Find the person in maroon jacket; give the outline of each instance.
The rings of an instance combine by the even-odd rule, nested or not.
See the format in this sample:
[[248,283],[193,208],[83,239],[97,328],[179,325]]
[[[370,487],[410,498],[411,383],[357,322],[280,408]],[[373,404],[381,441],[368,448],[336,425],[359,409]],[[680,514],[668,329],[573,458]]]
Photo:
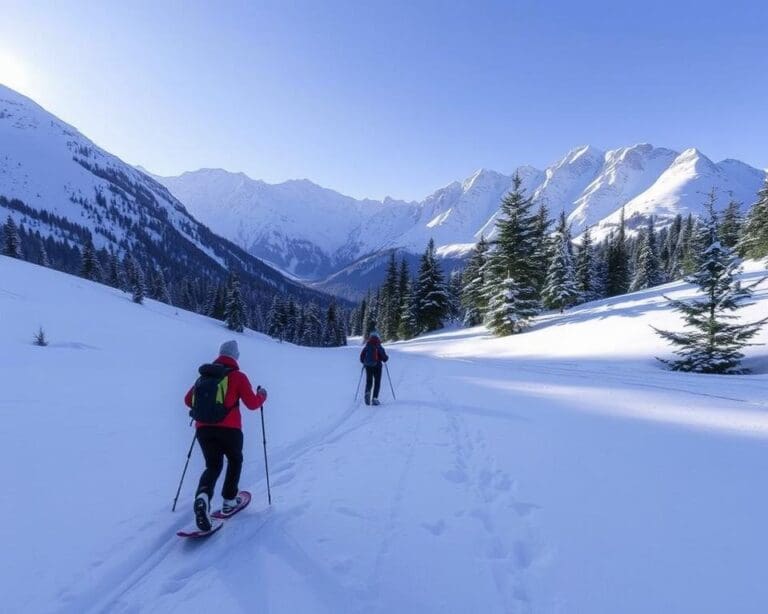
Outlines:
[[366,342],[360,354],[360,362],[364,366],[366,373],[366,382],[364,400],[366,405],[371,405],[378,406],[380,403],[378,398],[379,394],[382,376],[382,363],[388,362],[388,356],[382,345],[379,333],[375,330],[370,332],[366,339]]
[[[232,340],[221,344],[218,358],[214,361],[213,365],[221,365],[229,369],[224,406],[230,409],[223,420],[214,424],[196,422],[197,438],[205,459],[206,467],[200,478],[194,504],[196,523],[200,530],[206,531],[211,529],[210,512],[210,504],[216,483],[223,468],[223,458],[227,457],[227,468],[221,493],[224,500],[222,510],[224,514],[230,513],[238,504],[239,481],[243,462],[243,434],[239,402],[242,401],[249,410],[261,409],[267,398],[267,390],[259,386],[255,392],[246,374],[238,369],[239,348],[236,341]],[[192,407],[195,385],[187,393],[184,400],[187,407]]]

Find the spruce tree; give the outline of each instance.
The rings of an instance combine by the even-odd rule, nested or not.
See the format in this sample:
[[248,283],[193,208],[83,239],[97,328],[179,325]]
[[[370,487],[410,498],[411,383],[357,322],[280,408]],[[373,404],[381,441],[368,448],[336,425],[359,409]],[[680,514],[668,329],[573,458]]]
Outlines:
[[349,329],[350,335],[355,336],[361,334],[358,330],[358,325],[360,318],[359,311],[360,313],[360,305],[356,305],[358,306],[353,307],[349,314]]
[[279,316],[280,304],[281,303],[279,294],[274,294],[270,308],[267,314],[267,319],[266,323],[268,335],[274,338],[282,339],[282,332],[280,328]]
[[207,289],[204,303],[202,307],[202,314],[210,317],[214,317],[214,312],[218,294],[218,282],[212,282]]
[[[305,317],[306,309],[303,305],[295,304],[295,324],[293,328],[293,333],[292,337],[285,336],[286,339],[291,342],[298,345],[302,344],[302,340],[305,332],[306,319]],[[283,330],[287,331],[289,315],[288,312],[288,306],[284,303],[282,304],[280,314],[280,321],[282,322]]]
[[365,300],[365,310],[363,316],[362,332],[365,338],[377,327],[378,307],[378,296],[372,296],[369,290]]
[[685,221],[679,240],[679,256],[680,274],[684,276],[688,275],[697,270],[699,263],[699,257],[703,250],[703,246],[699,244],[700,231],[697,221],[692,214],[689,214]]
[[368,313],[368,305],[370,302],[370,290],[362,300],[359,309],[358,316],[358,320],[356,326],[357,334],[363,336],[366,334],[365,328],[366,322],[366,317]]
[[121,277],[124,284],[123,290],[133,292],[136,282],[136,275],[137,263],[130,252],[126,250],[122,263],[122,273]]
[[419,332],[429,332],[442,328],[444,320],[449,310],[449,300],[443,273],[435,255],[434,241],[430,239],[426,251],[422,256],[414,295],[416,300],[416,316]]
[[607,253],[606,292],[607,296],[616,296],[626,293],[629,287],[630,281],[630,273],[629,269],[630,257],[627,247],[625,223],[624,210],[622,207],[620,218],[620,222],[617,232],[613,234],[609,244]]
[[462,287],[462,276],[460,270],[455,270],[450,273],[447,288],[447,292],[449,301],[448,318],[454,321],[459,322],[463,321],[464,311],[461,303]]
[[768,178],[766,178],[765,183],[758,193],[758,200],[751,208],[743,227],[742,235],[738,247],[739,252],[743,257],[757,259],[762,258],[768,255]]
[[228,329],[237,332],[243,332],[247,324],[246,306],[242,296],[239,278],[236,273],[232,272],[229,278],[227,290],[227,300],[225,312],[225,322]]
[[657,251],[656,235],[653,217],[650,216],[647,227],[641,234],[639,241],[639,250],[637,263],[634,277],[630,286],[630,291],[635,291],[650,288],[663,282],[663,278]]
[[21,258],[21,241],[17,227],[13,219],[9,214],[4,226],[3,243],[3,254],[10,257],[17,258]]
[[535,250],[532,255],[534,266],[534,272],[535,286],[538,293],[542,293],[546,280],[548,267],[551,259],[552,247],[549,235],[549,228],[553,222],[549,216],[549,211],[543,201],[539,206],[536,216],[533,235],[533,243],[535,246]]
[[563,211],[560,217],[559,223],[551,242],[551,255],[542,296],[544,304],[547,308],[563,311],[563,309],[574,304],[577,300],[579,295],[576,280],[572,252],[570,231]]
[[464,309],[464,325],[469,326],[475,326],[482,323],[487,307],[487,299],[484,291],[485,285],[485,270],[488,254],[488,244],[482,235],[470,257],[467,265],[462,275],[462,282],[461,303]]
[[397,295],[398,289],[398,270],[394,252],[392,250],[388,264],[384,283],[381,289],[381,312],[379,326],[379,331],[384,340],[392,340],[397,338],[397,333],[399,298]]
[[404,255],[400,263],[398,278],[397,301],[395,316],[394,328],[398,339],[400,339],[400,324],[410,285],[410,273],[408,264]]
[[599,275],[597,269],[597,261],[591,233],[591,228],[587,227],[582,236],[582,240],[577,252],[575,267],[576,287],[579,294],[579,298],[580,302],[587,302],[599,298],[600,294]]
[[328,307],[324,324],[321,343],[322,347],[334,347],[342,345],[340,342],[340,323],[337,316],[337,305],[332,301]]
[[731,200],[723,213],[719,229],[719,234],[721,242],[727,247],[732,249],[736,248],[740,238],[742,221],[741,222],[740,207],[738,202]]
[[46,248],[44,243],[41,241],[40,246],[38,264],[45,267],[50,267],[50,262]]
[[292,297],[289,297],[287,304],[284,305],[284,335],[286,339],[293,340],[297,337],[297,331],[299,327],[299,321],[297,305]]
[[108,259],[107,272],[107,283],[114,288],[123,289],[125,285],[122,278],[122,273],[120,263],[116,255],[113,251],[110,251]]
[[81,261],[80,276],[86,279],[99,282],[102,280],[102,273],[100,264],[97,258],[94,246],[90,237],[86,241],[82,252]]
[[304,323],[301,340],[301,345],[312,347],[320,346],[323,326],[319,313],[318,307],[314,302],[310,302],[306,307],[304,311]]
[[153,283],[153,298],[171,306],[172,302],[163,271],[158,265],[154,270]]
[[138,262],[134,261],[133,266],[132,285],[131,289],[133,302],[139,304],[143,304],[146,291],[144,274],[141,266]]
[[[522,190],[520,176],[515,174],[512,190],[503,198],[495,227],[496,237],[492,245],[484,271],[484,294],[490,305],[491,300],[498,300],[499,293],[504,291],[503,286],[508,278],[512,279],[516,285],[515,309],[524,310],[517,313],[518,322],[526,322],[539,311],[539,281],[541,273],[537,259],[530,256],[542,247],[536,242],[541,240],[537,235],[538,217],[531,213],[532,203]],[[515,332],[521,331],[523,326],[515,326]]]
[[419,332],[419,326],[417,314],[417,301],[414,292],[415,282],[410,279],[403,295],[402,308],[398,330],[398,338],[407,340],[415,337]]
[[677,259],[677,247],[683,223],[681,214],[677,214],[668,228],[660,256],[661,256],[661,263],[666,279],[677,279],[679,275]]
[[699,228],[697,245],[704,246],[698,257],[699,269],[685,280],[689,283],[696,285],[702,296],[689,300],[667,299],[675,310],[681,312],[689,330],[685,332],[672,332],[655,329],[657,333],[678,348],[674,351],[680,358],[676,360],[661,360],[673,370],[691,372],[731,374],[746,372],[739,366],[743,355],[740,351],[768,320],[767,318],[748,324],[738,324],[733,321],[738,318],[733,312],[748,305],[756,283],[743,288],[737,276],[740,271],[740,262],[731,250],[720,241],[718,234],[718,224],[714,206],[714,193],[707,205],[708,218]]

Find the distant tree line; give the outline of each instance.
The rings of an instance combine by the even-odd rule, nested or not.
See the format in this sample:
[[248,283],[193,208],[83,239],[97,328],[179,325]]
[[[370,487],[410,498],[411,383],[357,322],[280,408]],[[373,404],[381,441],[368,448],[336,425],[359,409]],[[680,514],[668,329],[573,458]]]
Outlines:
[[[403,259],[399,267],[392,255],[383,285],[350,312],[350,332],[355,335],[366,334],[374,325],[386,340],[406,339],[441,327],[449,320],[459,320],[468,326],[484,324],[497,335],[508,335],[524,331],[533,317],[544,309],[563,310],[581,303],[649,288],[690,275],[698,270],[705,249],[703,229],[712,223],[709,218],[701,219],[693,214],[676,216],[668,226],[658,231],[653,217],[647,218],[634,236],[629,235],[623,209],[616,226],[603,241],[595,244],[590,227],[585,230],[578,245],[573,240],[565,215],[561,214],[554,225],[544,203],[536,207],[522,189],[520,177],[515,177],[511,191],[502,200],[492,239],[481,238],[475,246],[463,271],[446,279],[436,258],[432,241],[422,257],[418,274],[412,278]],[[743,217],[738,202],[730,202],[717,220],[718,241],[741,257],[760,258],[768,256],[768,179],[757,195],[757,201]]]
[[[322,305],[310,295],[292,294],[260,277],[256,271],[246,270],[238,259],[228,258],[228,268],[217,267],[196,247],[190,248],[190,243],[166,231],[165,226],[146,216],[142,218],[144,225],[122,218],[119,211],[97,192],[98,219],[114,229],[130,223],[131,234],[140,240],[119,239],[105,227],[99,229],[99,236],[104,239],[100,248],[95,247],[91,230],[47,211],[34,209],[20,201],[0,196],[0,207],[9,211],[2,230],[2,254],[75,275],[125,291],[138,304],[149,298],[220,320],[231,330],[242,332],[246,327],[287,340],[270,328],[268,317],[272,303],[290,301],[300,312],[325,310],[320,320],[322,330],[342,328],[341,334],[335,333],[328,338],[323,332],[299,335],[288,340],[305,345],[342,345],[346,343],[346,313],[329,297],[326,305]],[[151,235],[161,233],[162,241],[153,240]],[[87,200],[78,203],[86,208],[93,207]]]
[[352,309],[349,315],[349,329],[351,335],[368,335],[375,327],[384,340],[402,340],[442,328],[446,321],[460,319],[460,274],[454,273],[447,278],[436,256],[434,243],[431,239],[420,260],[418,270],[412,275],[405,257],[398,261],[394,250],[390,255],[383,285],[375,293],[369,292],[359,305]]

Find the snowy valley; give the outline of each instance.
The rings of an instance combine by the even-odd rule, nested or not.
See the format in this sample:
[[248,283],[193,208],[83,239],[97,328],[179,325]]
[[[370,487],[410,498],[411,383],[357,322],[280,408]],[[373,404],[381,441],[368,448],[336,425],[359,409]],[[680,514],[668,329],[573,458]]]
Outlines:
[[[667,372],[654,358],[671,353],[649,326],[679,327],[679,319],[661,296],[690,297],[692,288],[681,282],[576,307],[563,314],[541,314],[527,333],[494,339],[482,328],[454,329],[387,346],[395,401],[385,381],[382,407],[372,409],[352,400],[359,374],[358,345],[329,349],[301,348],[248,331],[239,336],[242,369],[270,391],[265,410],[273,505],[267,508],[259,415],[244,411],[245,461],[241,487],[254,493],[253,504],[204,543],[181,542],[174,533],[192,521],[191,502],[203,459],[195,448],[176,514],[169,511],[192,435],[182,397],[195,377],[198,364],[211,360],[220,342],[232,336],[219,322],[150,300],[137,306],[121,291],[0,255],[0,366],[7,384],[0,395],[5,435],[0,458],[8,470],[4,500],[12,515],[1,525],[4,612],[320,612],[538,612],[642,613],[653,612],[765,612],[768,598],[762,563],[768,544],[763,526],[768,510],[763,478],[768,472],[768,354],[764,345],[747,349],[748,376],[706,376]],[[763,281],[744,317],[753,320],[768,313],[768,282]],[[749,262],[744,277],[755,282],[765,273],[762,263]],[[31,336],[42,326],[51,344],[34,347]],[[756,340],[768,343],[768,328]]]

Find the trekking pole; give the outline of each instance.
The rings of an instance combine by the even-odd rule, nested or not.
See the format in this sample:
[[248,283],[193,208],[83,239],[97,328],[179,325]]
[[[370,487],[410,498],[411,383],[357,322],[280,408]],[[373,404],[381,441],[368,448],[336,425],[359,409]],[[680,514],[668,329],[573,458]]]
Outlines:
[[360,378],[359,378],[354,399],[354,401],[356,401],[359,393],[359,390],[362,379],[364,369],[364,365],[362,368],[361,366]]
[[195,433],[192,440],[186,460],[186,461],[177,492],[173,503],[172,512],[175,512],[175,509],[180,492],[182,485],[188,466],[190,458],[194,445],[196,438],[197,433],[195,429]]
[[264,407],[262,404],[261,413],[261,419],[263,439],[263,444],[265,465],[266,477],[268,493],[268,500],[270,506],[271,504],[271,493],[269,477],[268,466],[267,454],[266,443],[265,428],[264,417]]
[[384,365],[385,365],[388,378],[393,397],[394,401],[396,398],[391,378],[387,363],[385,361]]

